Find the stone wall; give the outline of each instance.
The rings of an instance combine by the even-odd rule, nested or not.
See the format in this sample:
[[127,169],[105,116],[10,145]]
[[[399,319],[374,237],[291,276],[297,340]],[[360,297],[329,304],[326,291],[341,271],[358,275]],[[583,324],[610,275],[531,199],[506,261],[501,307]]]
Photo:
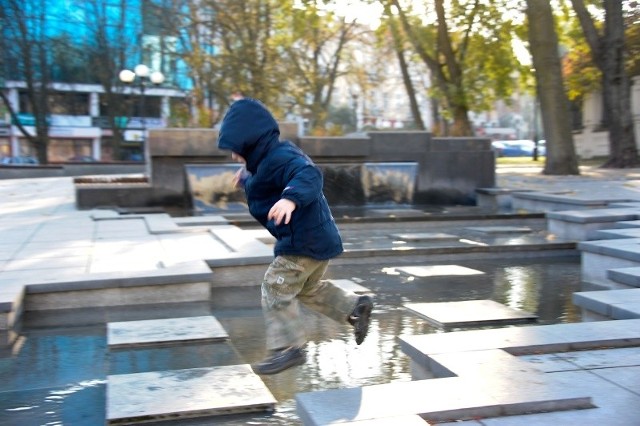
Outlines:
[[[495,157],[490,145],[490,140],[482,138],[433,138],[429,132],[409,131],[370,132],[364,137],[297,137],[297,123],[280,123],[282,139],[287,139],[297,144],[320,166],[329,168],[333,164],[361,164],[369,162],[418,162],[417,184],[414,199],[414,204],[475,204],[475,188],[495,186]],[[147,205],[180,205],[188,200],[184,164],[223,164],[231,162],[229,153],[216,149],[217,129],[158,129],[150,131],[149,144],[150,172],[152,189]]]

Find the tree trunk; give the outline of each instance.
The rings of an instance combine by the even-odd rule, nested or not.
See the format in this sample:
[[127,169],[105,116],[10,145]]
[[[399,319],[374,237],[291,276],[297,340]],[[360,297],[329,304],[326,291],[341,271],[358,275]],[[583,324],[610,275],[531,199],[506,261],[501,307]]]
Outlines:
[[415,89],[408,69],[408,65],[404,55],[403,42],[401,38],[400,33],[397,27],[397,23],[391,15],[388,3],[385,11],[389,17],[390,21],[390,28],[395,52],[397,56],[400,68],[402,73],[403,81],[410,102],[410,106],[416,129],[423,130],[425,129],[416,96]]
[[554,26],[554,22],[552,10],[548,0],[527,0],[527,16],[529,24],[529,35],[530,49],[536,74],[536,84],[540,103],[542,120],[547,146],[546,161],[543,173],[555,175],[579,175],[579,170],[572,137],[569,102],[564,89],[562,77],[560,59],[558,55],[558,41]]
[[608,127],[609,131],[610,158],[604,166],[615,168],[637,167],[640,163],[634,136],[633,121],[631,113],[631,89],[630,80],[625,70],[624,55],[624,25],[622,13],[622,3],[618,0],[605,0],[605,31],[603,52],[603,89],[605,104],[605,108],[609,113]]
[[609,131],[609,159],[603,167],[619,168],[636,167],[640,164],[637,150],[631,113],[631,86],[629,77],[624,67],[624,24],[622,10],[622,0],[604,0],[605,17],[604,34],[600,35],[585,5],[583,0],[572,0],[572,4],[580,23],[590,48],[593,60],[602,73],[602,85],[604,109],[607,113],[605,124]]

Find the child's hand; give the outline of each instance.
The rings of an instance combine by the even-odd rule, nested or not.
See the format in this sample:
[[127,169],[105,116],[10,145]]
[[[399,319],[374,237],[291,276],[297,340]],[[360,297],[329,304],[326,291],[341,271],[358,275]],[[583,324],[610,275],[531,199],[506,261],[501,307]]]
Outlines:
[[288,224],[290,221],[292,212],[296,209],[296,204],[292,201],[285,198],[281,199],[273,205],[268,214],[267,219],[269,220],[273,219],[276,225],[280,225],[284,218],[284,224]]

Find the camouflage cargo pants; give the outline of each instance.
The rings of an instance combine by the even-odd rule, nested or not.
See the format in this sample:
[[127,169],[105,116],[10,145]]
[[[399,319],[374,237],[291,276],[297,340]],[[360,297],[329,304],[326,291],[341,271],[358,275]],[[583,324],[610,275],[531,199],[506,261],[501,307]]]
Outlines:
[[266,323],[266,342],[268,351],[291,346],[302,346],[307,342],[300,312],[299,301],[311,309],[327,316],[341,323],[346,322],[347,318],[355,307],[359,296],[352,292],[341,289],[330,282],[321,280],[329,264],[328,260],[322,261],[302,256],[277,256],[272,262],[266,272],[262,284],[262,306]]

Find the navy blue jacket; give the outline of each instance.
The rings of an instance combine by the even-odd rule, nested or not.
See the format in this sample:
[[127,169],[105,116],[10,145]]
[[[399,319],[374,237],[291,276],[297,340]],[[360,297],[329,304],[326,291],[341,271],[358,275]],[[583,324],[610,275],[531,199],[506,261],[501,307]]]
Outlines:
[[[280,132],[277,122],[262,103],[253,99],[242,99],[233,103],[225,115],[221,125],[218,140],[218,148],[234,152],[242,156],[246,161],[246,169],[250,174],[245,183],[245,191],[250,212],[277,240],[274,250],[274,255],[301,255],[323,260],[335,257],[343,251],[341,237],[322,190],[323,186],[322,173],[309,157],[290,141],[279,141]],[[289,224],[282,222],[276,227],[274,220],[267,220],[268,211],[281,197],[295,202],[296,208],[292,214]]]

